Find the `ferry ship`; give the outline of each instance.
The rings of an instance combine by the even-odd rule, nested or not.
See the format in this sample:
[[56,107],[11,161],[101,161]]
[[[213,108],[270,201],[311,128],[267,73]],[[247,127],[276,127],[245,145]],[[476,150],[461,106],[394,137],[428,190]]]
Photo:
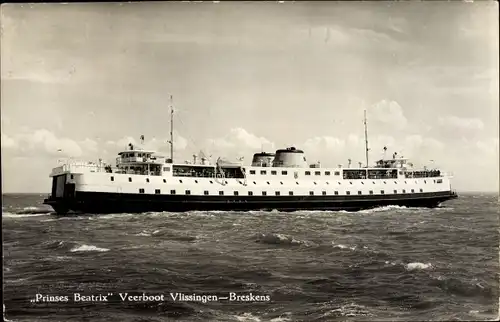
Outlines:
[[127,148],[119,152],[115,167],[101,162],[67,162],[53,169],[50,175],[52,179],[52,193],[44,202],[52,207],[58,215],[70,212],[97,213],[122,213],[204,211],[212,210],[229,211],[272,210],[288,211],[303,210],[338,210],[355,211],[389,205],[412,207],[436,207],[448,200],[457,198],[457,194],[451,187],[451,176],[438,169],[415,169],[408,160],[394,153],[391,158],[383,158],[368,167],[368,144],[365,114],[366,166],[351,167],[350,160],[348,167],[323,168],[319,163],[309,164],[304,151],[291,146],[272,152],[256,152],[249,166],[239,162],[232,163],[218,159],[214,165],[204,157],[198,161],[195,155],[193,162],[173,163],[173,120],[171,115],[170,159],[159,155],[155,151],[142,149],[130,143]]

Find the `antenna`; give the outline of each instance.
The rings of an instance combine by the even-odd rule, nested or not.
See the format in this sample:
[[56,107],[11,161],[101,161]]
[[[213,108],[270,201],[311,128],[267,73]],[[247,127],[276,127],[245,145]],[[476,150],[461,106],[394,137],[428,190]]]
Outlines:
[[368,167],[368,150],[369,152],[368,143],[368,138],[367,125],[366,110],[364,110],[364,121],[365,139],[365,149],[366,163],[366,167]]
[[174,143],[173,134],[173,125],[174,127],[173,120],[173,116],[174,112],[173,105],[173,98],[171,94],[170,97],[170,104],[171,114],[170,121],[171,125],[170,134],[170,141],[167,142],[170,143],[170,160],[172,164],[173,162],[173,147]]

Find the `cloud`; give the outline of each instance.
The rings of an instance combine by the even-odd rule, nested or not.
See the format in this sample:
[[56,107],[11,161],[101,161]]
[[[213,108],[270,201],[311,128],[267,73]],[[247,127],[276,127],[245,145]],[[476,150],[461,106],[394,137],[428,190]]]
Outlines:
[[449,116],[445,117],[439,117],[439,125],[448,127],[448,128],[456,130],[475,131],[482,130],[484,127],[484,123],[480,119],[476,118],[462,118],[455,116]]
[[35,131],[34,133],[26,138],[31,149],[35,151],[42,151],[50,155],[54,156],[60,154],[71,157],[78,157],[82,155],[82,150],[78,143],[70,139],[66,138],[57,138],[53,133],[48,130],[44,129],[40,129]]
[[[130,136],[126,136],[116,141],[109,140],[105,143],[109,145],[113,145],[121,149],[128,149],[128,144],[131,143],[136,146],[142,148],[152,150],[157,152],[164,151],[162,152],[170,151],[170,144],[168,143],[169,139],[160,139],[152,138],[144,141],[144,145],[140,145],[138,140]],[[188,140],[182,136],[178,133],[174,131],[174,151],[182,151],[186,149],[188,145]]]
[[482,153],[483,154],[487,156],[496,156],[496,160],[498,161],[499,147],[499,139],[497,138],[492,138],[484,140],[478,141],[477,141],[475,145]]
[[398,103],[394,101],[389,101],[384,99],[376,104],[371,108],[367,111],[370,115],[370,119],[374,118],[373,119],[379,123],[389,125],[394,128],[400,129],[404,129],[408,125],[408,121],[404,115],[402,107]]
[[6,153],[10,154],[14,157],[23,157],[35,155],[42,157],[46,156],[51,157],[80,157],[84,155],[89,156],[98,150],[98,143],[88,138],[78,142],[68,138],[62,137],[58,137],[52,132],[46,129],[31,130],[28,128],[23,128],[20,133],[12,136],[2,133],[2,149],[6,149]]
[[17,143],[14,139],[7,135],[3,133],[1,135],[1,145],[2,149],[12,149],[17,147]]
[[326,149],[331,150],[340,150],[344,149],[346,143],[345,140],[336,137],[328,136],[324,136],[322,137],[316,137],[308,139],[304,144],[304,147],[309,150],[322,150]]
[[80,145],[86,150],[92,152],[96,152],[98,149],[98,143],[95,141],[88,138],[84,139],[86,140],[80,141]]
[[213,145],[216,148],[222,149],[229,148],[242,148],[244,149],[249,148],[253,150],[259,150],[265,146],[272,146],[274,149],[274,144],[266,138],[257,136],[248,132],[242,128],[234,128],[230,130],[229,134],[223,137],[224,138],[209,139],[209,144]]

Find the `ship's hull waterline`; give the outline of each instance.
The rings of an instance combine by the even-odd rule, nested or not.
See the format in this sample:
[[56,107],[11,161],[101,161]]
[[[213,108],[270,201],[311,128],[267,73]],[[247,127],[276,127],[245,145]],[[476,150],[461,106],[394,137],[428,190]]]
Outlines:
[[371,195],[329,196],[214,196],[142,194],[109,193],[97,192],[76,192],[73,197],[51,198],[45,199],[44,203],[52,206],[56,213],[65,214],[69,212],[98,214],[111,213],[173,212],[198,211],[253,211],[257,210],[266,211],[276,210],[281,211],[312,210],[341,211],[356,211],[386,206],[420,207],[433,208],[448,200],[457,198],[456,192],[448,191],[413,194]]

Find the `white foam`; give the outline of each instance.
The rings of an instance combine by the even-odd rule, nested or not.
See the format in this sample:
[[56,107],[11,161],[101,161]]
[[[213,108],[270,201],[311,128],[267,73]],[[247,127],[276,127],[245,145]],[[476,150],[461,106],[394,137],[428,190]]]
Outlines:
[[371,209],[361,210],[357,213],[370,213],[381,212],[391,210],[406,210],[410,209],[404,206],[394,206],[390,205],[392,206],[384,206]]
[[432,268],[432,264],[430,263],[423,263],[417,262],[413,262],[405,265],[405,268],[410,271],[413,270],[421,270],[425,269]]
[[246,312],[241,315],[233,316],[239,321],[251,321],[260,322],[261,320],[259,317],[255,316],[250,313]]
[[106,248],[101,248],[96,246],[90,245],[81,245],[81,246],[71,249],[71,252],[81,252],[90,251],[105,252],[110,250]]
[[349,246],[341,244],[335,244],[333,241],[332,244],[334,248],[345,249],[351,249],[349,250],[355,251],[357,247],[356,245],[354,246]]
[[27,214],[17,214],[8,212],[4,212],[3,214],[2,212],[2,217],[11,218],[15,218],[30,217],[47,216],[51,214],[47,213],[43,213]]

